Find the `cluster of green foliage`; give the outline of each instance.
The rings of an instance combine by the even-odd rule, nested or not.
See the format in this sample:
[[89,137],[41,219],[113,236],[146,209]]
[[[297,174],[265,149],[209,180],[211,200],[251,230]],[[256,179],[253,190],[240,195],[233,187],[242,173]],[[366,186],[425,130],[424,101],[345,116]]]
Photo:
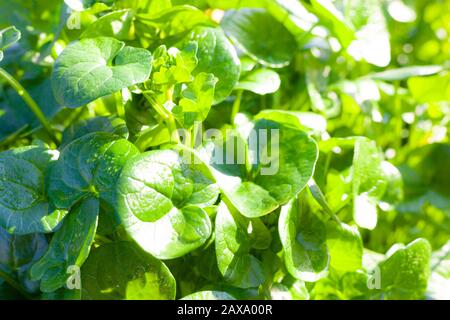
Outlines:
[[[0,3],[0,299],[438,299],[450,297],[450,162],[449,130],[450,100],[450,2],[443,0],[74,0],[61,1],[13,0]],[[263,160],[276,138],[269,134],[267,143],[251,144],[249,131],[264,132],[277,128],[277,172],[265,176],[261,171],[271,165]],[[205,139],[198,146],[196,138],[207,128],[222,132],[222,139]],[[225,152],[228,162],[216,163],[213,156]],[[233,142],[238,147],[233,153],[227,146]],[[180,128],[191,134],[181,138]],[[238,162],[237,154],[247,155]]]

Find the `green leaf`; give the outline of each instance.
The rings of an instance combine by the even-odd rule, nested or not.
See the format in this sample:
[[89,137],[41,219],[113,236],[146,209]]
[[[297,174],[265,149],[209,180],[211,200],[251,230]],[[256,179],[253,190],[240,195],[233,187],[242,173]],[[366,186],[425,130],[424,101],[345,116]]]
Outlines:
[[334,32],[338,38],[343,47],[347,47],[354,39],[355,35],[352,29],[347,22],[342,14],[334,5],[332,1],[326,0],[311,0],[312,7],[317,14],[323,19],[325,23],[329,23],[331,28]]
[[246,161],[247,149],[246,142],[238,133],[234,132],[224,140],[216,141],[205,146],[203,154],[205,155],[206,161],[209,165],[223,194],[229,203],[245,216],[250,217],[258,217],[268,214],[273,211],[278,207],[278,203],[269,193],[269,192],[251,181],[246,181]]
[[249,235],[249,226],[250,220],[234,212],[230,211],[224,202],[220,202],[215,224],[216,232],[216,237],[215,244],[218,266],[221,273],[227,282],[234,286],[241,288],[248,288],[257,287],[264,282],[264,273],[262,263],[250,252],[251,246]]
[[50,243],[48,250],[44,256],[32,267],[30,273],[33,280],[41,280],[40,288],[44,292],[51,292],[63,287],[66,285],[71,274],[70,268],[77,267],[81,267],[89,254],[91,245],[93,242],[97,227],[99,210],[99,200],[92,198],[88,198],[82,201],[80,205],[71,210],[60,229],[55,233]]
[[177,119],[185,128],[189,128],[193,126],[195,121],[204,121],[208,114],[214,99],[214,89],[218,79],[212,74],[200,73],[195,77],[194,81],[188,84],[186,89],[182,93],[183,96],[179,102],[179,107],[175,107],[172,111]]
[[127,139],[129,135],[128,129],[124,120],[114,116],[105,117],[103,116],[83,120],[69,127],[64,131],[62,141],[60,148],[62,148],[71,142],[85,135],[90,133],[101,132],[107,132],[112,133],[125,139]]
[[326,132],[327,122],[325,118],[322,115],[311,112],[305,112],[285,110],[268,109],[260,111],[254,118],[255,120],[262,119],[270,120],[284,125],[290,127],[305,131],[309,131],[315,135],[319,136],[323,133]]
[[270,290],[270,296],[272,300],[309,300],[309,293],[306,287],[304,281],[298,280],[287,286],[285,283],[278,283],[273,285]]
[[239,82],[234,89],[238,89],[250,91],[260,95],[270,94],[275,92],[279,89],[281,81],[279,76],[276,72],[269,69],[263,69],[265,68],[251,71],[243,76],[239,81]]
[[148,254],[144,252],[130,242],[116,242],[105,244],[92,250],[91,254],[81,269],[82,289],[82,298],[90,300],[115,300],[119,299],[132,300],[163,300],[174,299],[176,287],[175,280],[167,267],[160,261]]
[[398,245],[390,249],[387,254],[387,258],[379,264],[381,281],[381,288],[384,292],[387,299],[420,299],[424,296],[430,274],[430,268],[431,248],[429,242],[424,239],[418,239],[405,246]]
[[362,268],[363,246],[361,237],[356,227],[352,227],[342,223],[338,224],[334,221],[329,221],[327,224],[327,244],[330,254],[330,267],[343,272],[348,272],[355,271]]
[[357,39],[353,41],[347,49],[347,52],[357,60],[363,58],[369,63],[378,67],[386,67],[391,61],[391,54],[390,35],[387,24],[382,3],[377,0],[368,0],[364,1],[353,1],[346,4],[345,14],[347,19],[352,22],[355,27]]
[[69,208],[86,196],[98,196],[109,205],[114,208],[114,195],[116,182],[125,163],[129,159],[139,154],[139,152],[133,144],[111,133],[103,132],[98,132],[85,135],[67,145],[61,152],[60,157],[50,171],[49,194],[54,204],[60,208]]
[[254,218],[266,215],[278,208],[279,204],[269,193],[269,192],[256,184],[252,182],[241,182],[237,179],[235,184],[226,186],[225,183],[231,180],[222,180],[220,184],[222,189],[228,200],[240,213],[249,218]]
[[217,291],[199,291],[201,292],[196,292],[186,296],[180,300],[236,300],[234,297],[229,294],[225,292]]
[[9,232],[15,234],[26,234],[39,232],[43,232],[47,233],[53,231],[64,217],[67,212],[60,210],[55,210],[48,200],[46,191],[45,176],[49,164],[54,161],[58,153],[41,147],[29,146],[10,150],[0,153],[0,226]]
[[9,47],[13,44],[20,40],[21,36],[21,35],[20,31],[15,28],[17,27],[12,26],[5,29],[1,30],[0,31],[0,61],[4,60],[3,59],[3,51]]
[[222,27],[230,38],[237,43],[242,50],[260,63],[267,66],[278,68],[288,65],[291,60],[296,49],[296,40],[286,28],[286,27],[274,18],[264,9],[248,9],[232,10],[227,11],[221,23]]
[[207,0],[208,5],[213,8],[218,8],[223,10],[227,10],[236,8],[255,7],[260,7],[265,5],[265,1],[263,0]]
[[240,61],[234,48],[220,28],[200,27],[196,27],[185,39],[185,41],[196,41],[198,44],[198,53],[197,51],[198,64],[193,73],[194,76],[200,73],[212,73],[218,80],[214,93],[214,104],[220,103],[227,98],[239,80],[240,72]]
[[393,165],[387,161],[383,161],[381,165],[385,180],[387,184],[385,192],[381,199],[380,206],[383,210],[390,209],[394,209],[395,205],[399,204],[404,197],[403,180],[400,171]]
[[[256,146],[251,143],[249,149],[257,158],[252,168],[254,172],[258,172],[255,179],[255,183],[267,190],[276,199],[279,204],[284,204],[302,190],[312,176],[318,155],[318,149],[315,141],[304,132],[286,127],[275,122],[266,120],[259,120],[255,123],[254,130],[259,133],[258,142]],[[270,148],[272,153],[272,161],[268,164],[266,158],[269,153]],[[267,132],[268,139],[265,142],[261,137],[261,133]]]
[[404,80],[408,79],[412,77],[427,76],[435,74],[443,70],[442,66],[434,65],[428,66],[412,66],[395,69],[392,69],[372,74],[370,76],[371,79],[385,81],[397,81]]
[[248,223],[247,230],[250,244],[253,249],[260,250],[264,250],[269,248],[271,244],[272,240],[272,235],[270,231],[264,223],[259,218],[253,218]]
[[216,141],[210,151],[206,156],[213,173],[222,191],[226,197],[227,203],[232,205],[243,215],[250,218],[260,217],[273,211],[280,205],[284,204],[301,191],[312,176],[318,153],[316,142],[304,132],[284,126],[275,122],[262,119],[251,125],[246,141],[237,132],[233,133],[224,140]]
[[39,291],[39,283],[32,281],[29,277],[28,273],[33,263],[40,259],[47,249],[47,240],[44,234],[37,233],[25,235],[12,235],[0,227],[0,272],[8,275],[19,282],[25,291],[32,293]]
[[152,43],[156,42],[159,44],[162,39],[166,45],[170,46],[181,40],[186,34],[191,31],[197,26],[201,26],[214,27],[216,24],[210,20],[210,18],[201,10],[189,5],[176,5],[156,12],[155,11],[143,14],[137,14],[136,17],[138,23],[137,26],[145,30],[146,40]]
[[283,248],[285,264],[287,269],[291,275],[300,280],[314,282],[326,276],[328,271],[330,256],[326,243],[326,226],[313,212],[303,207],[303,203],[298,202],[302,200],[293,199],[289,203],[282,207],[279,219],[278,228],[281,241]]
[[112,37],[119,40],[133,40],[133,33],[132,35],[134,14],[132,10],[120,10],[105,14],[87,27],[81,35],[80,38]]
[[210,236],[212,231],[210,218],[203,208],[214,204],[218,196],[218,189],[211,174],[206,166],[188,149],[180,150],[161,150],[148,152],[128,161],[117,184],[117,209],[122,222],[127,232],[143,249],[159,259],[173,259],[184,255],[204,244]]
[[373,230],[377,223],[377,202],[385,193],[387,184],[382,166],[383,160],[382,156],[377,147],[375,142],[367,139],[362,138],[356,140],[354,150],[352,173],[352,181],[354,208],[353,210],[354,220],[360,227]]
[[81,106],[101,97],[114,93],[132,85],[143,82],[148,79],[151,71],[152,54],[144,49],[126,46],[123,42],[107,37],[99,37],[91,39],[83,39],[67,46],[58,58],[55,64],[52,75],[52,84],[54,95],[59,103],[70,108],[75,108]]
[[408,80],[408,87],[414,99],[419,103],[435,102],[442,101],[446,101],[450,100],[450,73],[442,75],[438,75],[426,77],[413,77]]

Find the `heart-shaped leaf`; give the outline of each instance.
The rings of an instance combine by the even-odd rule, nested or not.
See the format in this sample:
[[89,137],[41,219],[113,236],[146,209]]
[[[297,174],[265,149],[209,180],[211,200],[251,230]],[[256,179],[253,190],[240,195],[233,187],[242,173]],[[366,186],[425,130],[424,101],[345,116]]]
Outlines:
[[4,60],[3,59],[3,51],[19,40],[20,40],[21,34],[19,30],[18,30],[13,26],[7,28],[6,29],[0,30],[0,61]]
[[69,277],[74,270],[73,266],[80,267],[88,257],[91,245],[94,239],[97,227],[99,210],[99,200],[92,198],[87,198],[77,207],[70,213],[62,226],[54,235],[50,243],[49,248],[45,255],[32,267],[30,273],[33,280],[41,280],[40,289],[44,292],[51,292],[66,286]]
[[67,145],[61,152],[61,156],[50,171],[49,194],[54,204],[59,208],[69,208],[86,196],[91,196],[98,197],[113,208],[114,202],[115,185],[123,166],[127,160],[139,154],[139,152],[135,146],[126,140],[119,137],[111,133],[103,132],[98,132],[85,135]]
[[287,65],[291,60],[297,47],[295,39],[282,23],[278,22],[269,12],[261,8],[246,8],[238,10],[231,10],[227,11],[221,25],[229,37],[233,40],[249,55],[259,62],[270,67],[282,67]]
[[315,214],[307,209],[304,209],[302,203],[299,204],[297,199],[293,199],[286,205],[282,207],[279,219],[279,232],[284,251],[285,263],[290,274],[296,278],[305,281],[313,282],[318,280],[327,275],[330,256],[326,244],[326,226]]
[[198,57],[198,65],[194,71],[194,75],[201,73],[212,73],[218,80],[215,90],[214,97],[214,104],[219,103],[229,96],[239,79],[240,71],[240,61],[233,46],[220,28],[201,27],[197,27],[187,36],[185,41],[196,41],[198,44],[197,59]]
[[184,150],[186,158],[182,157],[181,151],[169,150],[150,151],[128,161],[117,184],[117,209],[122,222],[129,235],[146,251],[161,259],[170,259],[182,256],[202,245],[210,236],[212,231],[210,219],[203,207],[214,204],[218,196],[218,189],[207,167],[196,158],[194,158],[188,149]]
[[59,103],[70,108],[76,108],[99,98],[116,92],[129,86],[143,82],[148,79],[152,68],[152,56],[150,52],[144,49],[125,46],[125,43],[109,37],[99,37],[90,39],[83,39],[67,46],[56,61],[52,75],[52,84],[54,95]]
[[241,288],[248,288],[257,287],[263,283],[265,275],[262,262],[251,253],[251,244],[248,230],[251,228],[249,226],[250,220],[240,215],[236,212],[231,212],[224,202],[220,203],[216,219],[216,237],[215,242],[217,259],[217,263],[220,271],[226,280],[234,286]]
[[66,212],[62,210],[55,210],[49,202],[47,198],[45,182],[45,176],[48,165],[56,159],[59,153],[40,147],[31,146],[11,150],[0,153],[0,226],[11,233],[18,234],[24,234],[40,232],[49,232],[53,231],[64,217]]

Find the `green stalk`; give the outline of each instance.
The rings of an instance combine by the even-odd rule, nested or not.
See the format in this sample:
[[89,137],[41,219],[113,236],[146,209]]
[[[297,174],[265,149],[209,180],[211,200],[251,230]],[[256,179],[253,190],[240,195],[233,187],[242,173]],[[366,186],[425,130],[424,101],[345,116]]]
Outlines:
[[122,97],[121,92],[117,92],[114,94],[116,105],[116,110],[119,118],[124,119],[125,119],[125,108],[124,106]]
[[231,119],[231,124],[235,125],[234,124],[234,121],[236,116],[240,109],[240,106],[243,93],[243,90],[238,90],[240,91],[237,91],[236,97],[232,107]]
[[[202,123],[200,122],[195,122],[194,124],[191,141],[191,147],[193,150],[196,146],[196,143],[197,137],[199,133],[202,129]],[[201,137],[200,138],[201,140]]]
[[18,81],[11,76],[7,71],[0,67],[0,76],[4,78],[8,83],[18,94],[22,98],[29,108],[31,110],[41,123],[43,127],[51,139],[55,144],[59,144],[58,140],[54,134],[52,129],[45,116],[37,104],[29,94]]
[[400,83],[399,81],[395,81],[394,86],[394,109],[395,115],[396,117],[394,118],[396,135],[397,138],[394,143],[395,143],[395,148],[398,149],[401,147],[402,134],[403,126],[403,121],[401,117],[401,111],[402,107],[401,102],[401,98],[399,94]]
[[112,240],[105,236],[101,235],[97,233],[95,236],[96,243],[97,242],[98,242],[102,244],[111,243],[112,241]]
[[180,141],[179,136],[177,132],[177,128],[174,117],[165,110],[163,106],[162,106],[149,94],[145,92],[143,92],[143,93],[146,98],[150,103],[154,109],[161,117],[165,122],[169,130],[171,137],[172,142],[176,143],[177,145]]
[[324,195],[315,181],[311,178],[308,183],[308,186],[315,200],[321,205],[324,210],[331,218],[333,220],[339,224],[341,223],[339,219],[335,213],[330,208]]
[[170,133],[171,137],[171,141],[177,144],[180,143],[180,139],[178,134],[177,132],[177,128],[175,120],[173,117],[174,116],[169,116],[166,120],[166,125],[167,123]]

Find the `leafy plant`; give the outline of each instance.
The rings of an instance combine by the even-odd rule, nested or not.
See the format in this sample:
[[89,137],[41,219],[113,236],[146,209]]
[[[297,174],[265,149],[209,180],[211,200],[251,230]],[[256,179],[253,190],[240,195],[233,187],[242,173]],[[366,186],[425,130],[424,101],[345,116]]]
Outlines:
[[57,1],[53,3],[18,0],[0,3],[0,299],[448,299],[450,240],[450,157],[449,134],[450,94],[448,2],[435,0],[398,1],[282,0],[231,0]]

